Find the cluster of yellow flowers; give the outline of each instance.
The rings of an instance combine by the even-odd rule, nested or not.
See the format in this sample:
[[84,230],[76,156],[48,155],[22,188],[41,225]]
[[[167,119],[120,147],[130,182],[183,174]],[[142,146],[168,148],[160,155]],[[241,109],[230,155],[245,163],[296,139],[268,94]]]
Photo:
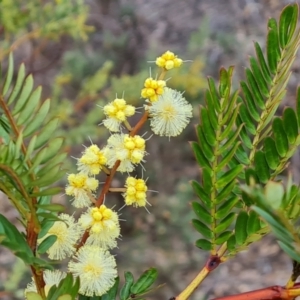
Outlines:
[[[40,236],[38,243],[41,243],[50,236],[56,236],[57,238],[53,245],[47,251],[50,259],[59,260],[70,258],[68,269],[75,277],[80,277],[80,293],[87,296],[100,296],[106,293],[112,286],[117,275],[115,258],[108,252],[117,246],[117,240],[120,236],[119,215],[112,209],[103,204],[99,205],[94,197],[100,182],[94,177],[102,171],[109,175],[112,169],[116,166],[118,171],[124,173],[130,173],[139,165],[143,164],[146,153],[146,140],[141,136],[131,133],[131,127],[127,119],[135,114],[135,107],[126,103],[124,99],[117,98],[103,107],[105,118],[102,123],[112,134],[107,141],[107,145],[101,149],[93,144],[84,150],[81,157],[77,159],[77,165],[78,173],[68,175],[68,184],[65,190],[66,194],[72,196],[72,205],[78,208],[87,208],[76,223],[73,216],[65,214],[59,215],[60,221],[56,221],[44,236]],[[184,98],[181,93],[166,87],[166,81],[149,77],[145,80],[144,87],[141,92],[141,96],[146,99],[145,113],[150,119],[150,125],[154,133],[163,136],[178,136],[187,125],[192,115],[192,107]],[[126,205],[131,205],[135,207],[144,207],[148,204],[146,194],[148,189],[144,179],[128,176],[125,182],[124,188],[120,188]],[[156,64],[165,71],[179,66],[184,62],[172,52],[168,51],[156,59]],[[46,294],[52,285],[58,285],[67,273],[56,271],[45,271],[44,275]],[[82,247],[77,246],[84,232],[89,233]],[[30,283],[25,292],[36,291],[35,283]],[[122,125],[129,130],[129,134],[122,133]]]

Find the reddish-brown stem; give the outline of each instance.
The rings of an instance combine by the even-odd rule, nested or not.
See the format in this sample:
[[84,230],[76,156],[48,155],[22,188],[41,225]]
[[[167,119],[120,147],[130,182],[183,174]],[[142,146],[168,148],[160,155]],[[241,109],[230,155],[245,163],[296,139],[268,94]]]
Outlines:
[[287,300],[292,299],[300,295],[300,283],[297,283],[290,289],[280,286],[273,286],[253,291],[243,293],[235,295],[228,296],[216,298],[212,299],[214,300]]

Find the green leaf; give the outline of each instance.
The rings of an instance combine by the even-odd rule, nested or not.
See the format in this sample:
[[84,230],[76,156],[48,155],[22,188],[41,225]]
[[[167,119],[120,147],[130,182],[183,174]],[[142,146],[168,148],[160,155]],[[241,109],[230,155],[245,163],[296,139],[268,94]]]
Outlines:
[[236,242],[238,245],[242,245],[246,240],[247,236],[247,229],[248,215],[246,211],[241,211],[238,216],[236,221],[235,230],[235,236]]
[[256,126],[255,126],[251,117],[245,104],[243,103],[241,103],[239,113],[241,119],[245,124],[247,130],[253,135],[257,134],[256,133]]
[[7,105],[9,105],[14,101],[16,97],[19,93],[21,89],[25,76],[25,67],[24,63],[22,63],[19,68],[19,69],[16,82],[12,91],[7,101]]
[[229,82],[228,74],[225,68],[221,68],[220,71],[220,76],[219,74],[220,79],[219,88],[219,93],[221,98],[225,98],[228,88]]
[[260,91],[264,97],[269,97],[269,89],[268,85],[258,64],[255,58],[251,57],[250,58],[250,65],[255,79]]
[[215,158],[214,154],[212,150],[212,148],[207,142],[203,132],[204,131],[202,127],[200,125],[198,126],[197,127],[197,133],[199,141],[199,144],[205,157],[206,157],[208,161],[213,162]]
[[257,122],[260,120],[260,116],[257,109],[253,96],[247,85],[244,81],[242,81],[240,82],[241,88],[245,97],[245,102],[246,102],[249,113],[253,119]]
[[210,172],[205,168],[203,168],[202,171],[202,177],[203,187],[206,192],[210,193],[212,186],[212,180]]
[[[52,171],[56,174],[60,169],[62,163],[67,156],[67,153],[65,152],[61,152],[63,153],[59,153],[53,158],[49,161],[43,166],[41,168],[37,173],[37,177],[42,177],[46,174],[52,173]],[[55,172],[52,170],[56,170]]]
[[218,113],[222,112],[221,111],[221,108],[219,100],[219,96],[216,88],[214,80],[210,77],[208,77],[208,83],[211,96],[211,98],[214,104],[214,106]]
[[289,5],[285,7],[281,14],[279,24],[279,38],[281,47],[284,48],[291,39],[295,31],[297,23],[298,17],[298,6],[299,5],[295,4],[293,5]]
[[207,110],[203,107],[201,110],[200,115],[201,113],[201,121],[203,128],[203,133],[205,137],[205,138],[209,145],[214,146],[216,143],[216,135],[212,126],[211,126]]
[[42,242],[38,247],[38,251],[36,251],[40,254],[42,254],[46,252],[57,240],[57,236],[55,235],[51,235],[49,236],[44,240]]
[[284,129],[282,120],[280,118],[276,117],[273,121],[272,126],[277,151],[280,156],[283,157],[285,156],[288,150],[288,140],[285,132]]
[[217,173],[221,171],[225,166],[229,164],[229,163],[232,159],[234,155],[235,154],[237,149],[241,143],[240,140],[238,143],[237,141],[234,145],[222,159],[219,164],[218,164],[216,169],[215,169]]
[[27,123],[35,110],[40,100],[42,89],[40,85],[35,91],[33,91],[29,98],[26,102],[17,119],[17,124],[18,126],[23,125],[27,120]]
[[238,176],[238,175],[243,169],[243,165],[240,164],[226,172],[222,177],[218,179],[215,186],[218,188],[221,188],[228,184],[234,179]]
[[207,240],[203,239],[198,239],[196,242],[196,246],[201,249],[207,251],[212,250],[213,248],[213,246],[211,242]]
[[53,134],[58,124],[58,118],[53,118],[44,126],[38,135],[36,142],[36,149],[42,146],[49,140],[53,137]]
[[12,51],[11,53],[10,51],[9,58],[7,73],[5,74],[7,74],[5,79],[4,84],[2,91],[2,95],[5,96],[8,91],[10,87],[13,76],[14,68],[14,63]]
[[[62,190],[62,188],[60,187],[51,187],[38,191],[40,192],[36,192],[30,195],[33,197],[40,196],[56,195],[59,194]],[[61,205],[61,207],[59,207],[59,204],[54,204],[56,205],[52,207],[52,210],[55,209],[55,211],[62,211],[66,208]]]
[[225,217],[238,202],[239,200],[240,199],[236,196],[234,196],[224,202],[217,210],[216,215],[215,213],[215,218],[217,219],[221,219]]
[[65,210],[65,206],[60,204],[54,203],[50,204],[37,204],[36,206],[41,209],[50,211],[55,212],[63,212]]
[[231,252],[235,250],[236,242],[235,235],[231,235],[227,241],[227,248],[229,252]]
[[269,167],[266,160],[264,152],[260,151],[257,151],[254,156],[255,171],[260,181],[260,182],[265,183],[269,180],[270,176]]
[[119,283],[119,277],[117,277],[114,284],[107,293],[102,296],[101,300],[115,300],[117,295]]
[[60,296],[56,299],[59,300],[72,300],[72,299],[71,295],[66,294],[61,296]]
[[46,162],[52,158],[57,155],[63,144],[64,140],[65,139],[61,137],[57,137],[49,141],[47,146],[46,148],[47,150],[45,154],[41,163],[45,163]]
[[265,158],[270,169],[275,170],[278,166],[280,162],[280,159],[276,149],[275,141],[270,137],[266,137],[264,141],[264,146]]
[[208,161],[205,156],[204,156],[202,151],[198,143],[194,142],[191,142],[192,148],[196,159],[198,164],[202,167],[204,167],[208,169],[206,170],[211,170],[211,167]]
[[250,69],[247,68],[246,71],[246,76],[248,84],[248,88],[249,86],[253,96],[253,97],[256,102],[256,103],[263,111],[265,108],[265,104],[264,99],[261,93],[258,85]]
[[294,110],[290,107],[287,108],[286,107],[283,113],[283,126],[287,136],[288,140],[289,143],[292,144],[295,142],[298,135],[298,124],[296,115]]
[[50,108],[50,99],[46,99],[48,100],[45,100],[39,109],[36,113],[34,117],[31,121],[26,127],[24,131],[24,136],[26,137],[30,135],[36,131],[40,129],[40,127],[43,123],[44,122]]
[[[245,146],[249,149],[252,149],[253,147],[252,142],[244,126],[243,126],[240,131],[240,138],[244,146]],[[236,123],[237,127],[243,125],[242,121],[239,115],[236,120]]]
[[207,106],[207,111],[210,122],[211,125],[214,130],[217,130],[219,126],[218,125],[218,120],[215,111],[215,107],[214,103],[212,99],[211,93],[207,90],[205,94],[206,95],[205,98]]
[[224,219],[222,219],[216,227],[214,231],[216,233],[220,233],[227,229],[232,223],[234,221],[236,214],[234,212],[230,212]]
[[254,43],[255,47],[256,55],[261,69],[262,73],[264,76],[264,78],[268,84],[271,84],[272,82],[272,80],[270,72],[265,59],[262,51],[260,45],[256,42]]
[[210,197],[209,197],[200,184],[196,181],[192,181],[192,186],[194,190],[194,191],[198,197],[207,208],[211,208],[212,205]]
[[212,240],[213,234],[210,228],[208,228],[205,224],[200,221],[196,219],[193,219],[192,222],[193,225],[196,230],[204,237]]
[[23,107],[27,100],[32,90],[34,82],[33,80],[33,76],[31,75],[29,75],[25,80],[21,90],[20,95],[18,95],[14,109],[12,111],[12,115],[14,115],[14,116],[20,112],[23,108]]
[[31,139],[28,145],[26,153],[24,160],[25,161],[27,161],[30,157],[34,150],[37,136],[35,134]]
[[288,254],[289,257],[298,262],[300,262],[300,254],[296,252],[294,248],[292,250],[289,245],[286,244],[281,241],[278,241],[279,246],[281,247],[284,252]]
[[284,189],[282,184],[278,182],[269,181],[266,185],[265,188],[265,199],[268,205],[272,208],[276,210],[279,209],[282,203],[284,196]]
[[26,299],[29,300],[43,300],[43,299],[38,293],[34,292],[26,292]]
[[260,223],[260,219],[256,212],[254,211],[250,211],[249,216],[247,223],[247,234],[250,235],[251,235],[257,232],[261,228]]
[[215,198],[215,202],[216,204],[220,204],[232,191],[236,184],[236,180],[235,178],[230,182],[219,192],[217,197]]
[[137,281],[132,285],[131,290],[130,288],[131,293],[136,295],[144,292],[154,283],[158,275],[158,273],[156,269],[154,268],[150,268],[149,270],[145,271]]
[[131,272],[125,272],[124,275],[125,279],[125,283],[121,289],[120,292],[120,299],[123,300],[127,300],[128,296],[129,298],[131,286],[133,285],[134,279],[134,278]]
[[237,146],[236,152],[235,155],[235,156],[239,162],[245,165],[249,165],[250,163],[250,161],[248,157],[247,153],[244,149],[241,143],[238,148]]
[[215,241],[216,244],[219,245],[223,244],[225,242],[231,237],[232,233],[232,231],[225,231],[223,232],[219,235]]
[[38,235],[38,237],[39,239],[43,237],[47,234],[49,230],[53,225],[55,221],[56,220],[48,220],[46,217],[41,224],[41,230]]
[[239,104],[233,111],[231,115],[231,118],[228,124],[226,124],[226,128],[225,129],[221,134],[219,137],[220,142],[221,141],[228,137],[229,133],[230,134],[234,124],[235,124],[236,118],[238,114],[239,108]]
[[267,57],[269,68],[271,72],[271,73],[276,74],[278,61],[280,60],[280,53],[278,37],[276,25],[276,21],[275,20],[271,18],[268,24],[270,28],[268,33],[267,40]]
[[200,220],[206,223],[210,224],[212,221],[213,220],[212,217],[208,211],[204,208],[203,208],[201,204],[197,202],[192,202],[192,207],[195,213]]

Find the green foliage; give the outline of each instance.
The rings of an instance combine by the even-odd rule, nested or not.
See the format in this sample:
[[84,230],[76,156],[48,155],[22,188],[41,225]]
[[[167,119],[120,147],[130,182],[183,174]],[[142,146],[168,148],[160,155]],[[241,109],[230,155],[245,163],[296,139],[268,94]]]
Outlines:
[[[62,211],[62,206],[50,203],[51,198],[48,196],[60,193],[61,189],[52,187],[51,185],[61,179],[65,174],[61,167],[66,155],[62,150],[64,138],[59,137],[55,137],[54,133],[58,124],[58,118],[53,118],[49,120],[47,116],[49,112],[50,104],[50,100],[41,101],[41,87],[33,88],[34,84],[31,74],[25,77],[25,68],[23,64],[20,66],[15,84],[12,77],[14,65],[12,55],[10,55],[8,68],[6,77],[2,81],[0,104],[0,116],[2,121],[0,131],[2,138],[0,146],[0,173],[1,177],[0,188],[9,198],[21,214],[22,221],[26,227],[29,222],[34,222],[37,231],[41,230],[45,220],[57,219],[57,216],[52,212]],[[15,246],[4,239],[2,243],[15,252]],[[17,243],[22,243],[28,247],[22,247],[26,253],[30,253],[26,250],[29,246],[21,236]],[[26,263],[29,263],[29,258],[22,254],[21,257]],[[9,230],[8,226],[9,222],[4,222],[4,230]],[[17,235],[18,230],[14,230],[14,234]],[[33,257],[32,253],[28,256]]]
[[278,108],[285,94],[285,90],[291,73],[291,67],[300,44],[300,32],[296,25],[298,20],[298,5],[288,5],[283,11],[278,24],[275,19],[270,19],[268,25],[267,47],[265,55],[259,44],[255,42],[256,57],[250,57],[250,68],[246,68],[246,80],[240,82],[242,94],[237,91],[232,91],[232,80],[233,68],[221,69],[218,87],[212,78],[207,79],[209,88],[205,95],[206,106],[200,108],[200,116],[201,122],[197,127],[198,142],[193,142],[192,146],[197,162],[202,170],[202,182],[193,181],[192,185],[199,200],[192,205],[197,218],[192,221],[195,228],[202,236],[195,244],[200,248],[217,253],[219,245],[227,242],[227,255],[231,256],[244,249],[251,243],[259,239],[265,234],[269,232],[269,228],[260,218],[261,211],[259,207],[252,211],[247,208],[258,201],[239,188],[241,184],[254,182],[264,185],[270,180],[276,180],[284,170],[299,145],[300,138],[299,131],[299,88],[297,98],[297,110],[290,107],[285,108],[281,116],[275,117]]

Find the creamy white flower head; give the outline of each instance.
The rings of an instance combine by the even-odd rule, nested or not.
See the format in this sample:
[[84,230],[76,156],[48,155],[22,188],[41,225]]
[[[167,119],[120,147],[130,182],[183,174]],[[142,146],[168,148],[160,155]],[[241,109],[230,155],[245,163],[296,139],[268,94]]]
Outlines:
[[107,160],[102,150],[101,151],[97,145],[91,145],[91,146],[85,149],[81,158],[79,158],[77,163],[78,167],[78,171],[87,175],[95,175],[99,174],[103,166],[106,164]]
[[123,195],[125,202],[126,205],[132,205],[136,207],[142,207],[146,206],[147,202],[146,197],[147,187],[145,181],[142,179],[137,179],[133,177],[129,177],[126,179],[125,188],[126,186],[126,191]]
[[80,225],[75,223],[74,217],[66,214],[60,214],[59,217],[62,221],[55,221],[51,228],[50,228],[45,236],[38,240],[38,245],[49,236],[54,235],[58,238],[53,245],[46,251],[50,259],[57,260],[61,260],[72,255],[76,250],[74,246],[81,235],[83,231]]
[[78,222],[85,230],[89,230],[89,236],[85,244],[91,245],[95,245],[105,249],[110,248],[110,249],[116,247],[117,245],[116,239],[120,236],[120,228],[119,221],[117,213],[103,205],[102,204],[99,208],[97,207],[90,208],[86,213],[82,214]]
[[117,160],[120,160],[120,165],[117,170],[121,172],[132,172],[134,169],[136,164],[138,164],[142,162],[145,155],[146,155],[145,146],[145,140],[141,137],[137,135],[132,137],[127,134],[114,134],[107,140],[107,145],[104,150],[105,155],[107,158],[107,164],[111,169]]
[[68,176],[68,180],[69,184],[67,185],[65,190],[67,195],[74,196],[74,198],[72,204],[77,208],[81,208],[90,206],[92,203],[90,196],[97,188],[99,184],[98,180],[94,178],[88,177],[86,174],[80,173],[76,174],[71,174]]
[[[45,293],[47,297],[49,291],[53,285],[54,285],[58,286],[61,281],[61,280],[65,278],[67,274],[64,272],[63,272],[56,270],[55,271],[45,270],[43,274],[43,276],[45,283]],[[32,282],[30,282],[25,290],[25,299],[27,299],[26,294],[28,292],[37,292],[37,290],[36,285],[32,277]]]
[[135,107],[131,105],[127,105],[125,100],[123,99],[119,99],[117,98],[112,102],[106,105],[105,105],[103,109],[104,113],[107,117],[103,122],[103,125],[111,131],[116,132],[120,131],[120,127],[121,123],[125,121],[130,116],[134,115],[135,111]]
[[95,246],[87,245],[83,245],[75,255],[74,260],[69,262],[68,267],[70,272],[76,277],[80,276],[80,288],[79,292],[86,296],[100,296],[104,294],[112,287],[115,282],[115,279],[117,275],[116,264],[114,257],[107,251]]
[[180,92],[169,88],[165,88],[164,93],[160,95],[157,102],[152,103],[152,105],[147,108],[149,112],[150,120],[150,125],[154,133],[161,136],[166,136],[171,137],[179,135],[188,124],[192,115],[192,105],[187,102]]

